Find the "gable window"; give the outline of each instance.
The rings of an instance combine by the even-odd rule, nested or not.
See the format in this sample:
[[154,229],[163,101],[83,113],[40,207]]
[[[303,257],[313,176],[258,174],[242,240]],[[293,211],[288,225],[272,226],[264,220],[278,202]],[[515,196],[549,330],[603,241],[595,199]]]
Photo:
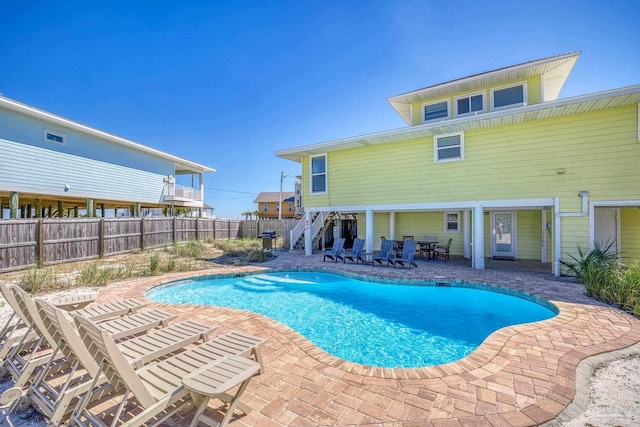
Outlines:
[[263,210],[264,212],[268,212],[268,205],[265,201],[263,204]]
[[459,160],[464,160],[464,135],[461,131],[460,133],[442,135],[434,137],[434,160],[436,163],[441,162]]
[[527,90],[526,83],[520,83],[512,86],[494,89],[491,91],[492,97],[493,109],[495,110],[503,108],[507,108],[526,105],[527,99]]
[[44,142],[52,143],[56,143],[62,145],[66,145],[66,135],[46,129],[44,129]]
[[311,193],[326,193],[327,189],[327,155],[321,155],[319,156],[313,156],[310,158],[311,176]]
[[480,93],[471,95],[458,98],[455,99],[455,112],[456,116],[462,116],[474,113],[485,112],[484,93]]
[[460,232],[460,217],[459,212],[444,212],[444,232]]
[[449,100],[432,103],[423,105],[423,123],[435,120],[442,119],[447,119],[449,116]]

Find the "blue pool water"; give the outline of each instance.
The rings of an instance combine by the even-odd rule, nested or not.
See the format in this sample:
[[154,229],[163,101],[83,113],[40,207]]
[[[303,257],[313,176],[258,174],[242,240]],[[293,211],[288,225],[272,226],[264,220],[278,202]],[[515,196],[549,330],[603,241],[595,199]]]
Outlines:
[[268,316],[292,328],[326,351],[340,358],[365,365],[384,367],[416,367],[436,365],[460,359],[469,354],[492,332],[506,326],[548,319],[557,314],[551,308],[526,299],[506,294],[468,287],[448,287],[405,285],[378,283],[356,280],[339,275],[319,272],[279,272],[266,274],[220,279],[204,277],[175,282],[152,289],[146,296],[151,300],[170,303],[188,303],[223,306],[247,310]]

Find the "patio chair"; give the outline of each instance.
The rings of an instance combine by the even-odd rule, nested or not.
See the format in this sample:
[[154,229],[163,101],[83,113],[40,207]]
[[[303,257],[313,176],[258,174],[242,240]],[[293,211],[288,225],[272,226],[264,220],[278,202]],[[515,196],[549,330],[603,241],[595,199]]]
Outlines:
[[357,238],[354,240],[353,246],[350,253],[344,255],[343,260],[346,264],[346,260],[349,260],[357,264],[361,260],[364,264],[363,253],[365,242],[365,240]]
[[[5,284],[0,283],[0,292],[9,306],[12,310],[12,314],[8,318],[4,326],[0,332],[0,360],[4,365],[4,360],[16,345],[26,346],[35,344],[39,338],[29,322],[23,314],[21,310],[14,309],[17,305],[13,294]],[[5,376],[9,373],[3,365],[0,368],[0,378]]]
[[434,250],[434,259],[436,259],[440,256],[444,257],[445,262],[449,260],[450,251],[450,247],[452,242],[452,240],[450,237],[446,246],[437,246]]
[[394,269],[397,264],[411,268],[412,265],[417,268],[417,265],[414,261],[415,254],[417,245],[417,241],[407,240],[403,244],[403,249],[402,253],[400,257],[393,257],[387,261],[388,263],[393,264]]
[[[54,353],[27,390],[23,390],[24,395],[22,401],[16,407],[21,408],[31,404],[48,417],[50,425],[60,425],[65,415],[69,413],[77,397],[89,391],[90,384],[99,371],[99,367],[85,346],[69,314],[54,306],[50,302],[36,298],[37,315],[41,317],[55,343]],[[205,342],[216,327],[188,320],[121,342],[117,344],[128,362],[136,369],[159,358],[175,352],[199,341]],[[56,375],[54,361],[58,353],[68,361],[70,368],[61,375]],[[99,385],[106,384],[106,377],[101,378]]]
[[328,258],[335,262],[339,259],[342,259],[344,263],[343,250],[345,239],[343,238],[336,238],[332,248],[326,250],[324,255],[323,262]]
[[434,247],[437,242],[436,236],[425,235],[421,241],[419,241],[418,252],[418,256],[423,256],[427,260],[432,259],[433,251]]
[[381,243],[381,249],[378,251],[374,251],[374,254],[372,258],[372,264],[374,267],[377,261],[381,266],[384,262],[385,265],[388,264],[389,259],[393,258],[393,253],[395,244],[394,240],[387,239],[383,239]]
[[[210,425],[226,426],[236,406],[247,414],[251,410],[238,401],[252,376],[261,371],[261,361],[259,350],[267,340],[234,331],[159,362],[148,365],[137,371],[133,369],[111,337],[90,320],[81,316],[77,318],[79,331],[87,348],[99,366],[99,372],[104,375],[115,392],[122,395],[117,407],[107,408],[105,413],[94,414],[88,406],[94,393],[99,392],[97,385],[99,376],[95,377],[89,392],[85,394],[71,415],[72,423],[79,426],[106,426],[108,421],[103,415],[112,415],[110,426],[116,426],[120,420],[123,426],[132,427],[139,426],[151,420],[157,425],[165,421],[186,405],[193,403],[198,407],[193,419],[192,427],[203,421]],[[218,424],[203,415],[207,403],[212,396],[228,404],[223,421]],[[131,412],[127,406],[133,399],[141,411]],[[231,388],[239,386],[234,397],[227,393]],[[256,361],[246,358],[252,354],[258,357]]]

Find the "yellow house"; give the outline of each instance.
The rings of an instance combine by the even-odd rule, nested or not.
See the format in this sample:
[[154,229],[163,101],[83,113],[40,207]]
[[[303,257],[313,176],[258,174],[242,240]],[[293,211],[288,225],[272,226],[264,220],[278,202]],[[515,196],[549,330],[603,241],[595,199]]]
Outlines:
[[639,121],[640,85],[560,99],[559,94],[580,53],[576,52],[532,61],[438,84],[388,98],[389,103],[409,126],[403,128],[281,150],[275,155],[301,163],[303,180],[302,187],[305,213],[304,224],[296,229],[310,256],[317,221],[325,221],[330,213],[357,215],[359,237],[366,238],[366,250],[371,251],[379,247],[381,237],[400,239],[404,236],[435,236],[440,243],[452,239],[451,255],[470,258],[473,268],[484,269],[485,257],[525,259],[549,263],[549,270],[560,275],[560,260],[597,244],[611,245],[627,263],[640,258],[640,144]]
[[[258,207],[259,217],[264,218],[278,218],[279,216],[282,218],[293,218],[295,215],[295,198],[293,192],[261,192],[254,201]],[[281,197],[283,209],[280,213]]]

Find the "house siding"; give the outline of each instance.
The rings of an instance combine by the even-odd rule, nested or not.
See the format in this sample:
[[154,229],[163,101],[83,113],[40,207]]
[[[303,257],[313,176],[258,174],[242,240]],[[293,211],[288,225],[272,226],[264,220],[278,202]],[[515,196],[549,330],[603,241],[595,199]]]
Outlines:
[[621,225],[621,245],[622,251],[621,255],[623,263],[630,264],[640,259],[640,227],[637,226],[640,224],[640,208],[636,207],[620,208]]
[[[45,121],[2,108],[0,108],[0,138],[9,141],[43,149],[49,151],[98,161],[161,175],[174,174],[173,164],[167,160],[131,148],[78,132],[69,128],[51,124]],[[44,140],[43,135],[45,129],[66,135],[66,144],[62,145]]]
[[[305,207],[401,203],[417,203],[451,201],[561,197],[561,211],[579,211],[581,202],[577,194],[579,190],[588,190],[592,200],[640,199],[640,145],[637,141],[637,115],[635,105],[486,129],[467,131],[464,135],[465,160],[442,163],[433,163],[433,137],[332,152],[328,152],[328,193],[321,195],[310,195],[308,181],[304,186]],[[302,167],[308,170],[308,157],[304,158]]]
[[[67,197],[73,197],[157,203],[161,201],[163,186],[163,177],[173,172],[172,165],[167,163],[164,173],[157,173],[125,167],[120,165],[94,160],[24,144],[0,139],[0,164],[2,164],[2,178],[0,182],[0,190],[26,192],[47,195],[63,195]],[[68,192],[64,192],[65,184],[71,187]]]

